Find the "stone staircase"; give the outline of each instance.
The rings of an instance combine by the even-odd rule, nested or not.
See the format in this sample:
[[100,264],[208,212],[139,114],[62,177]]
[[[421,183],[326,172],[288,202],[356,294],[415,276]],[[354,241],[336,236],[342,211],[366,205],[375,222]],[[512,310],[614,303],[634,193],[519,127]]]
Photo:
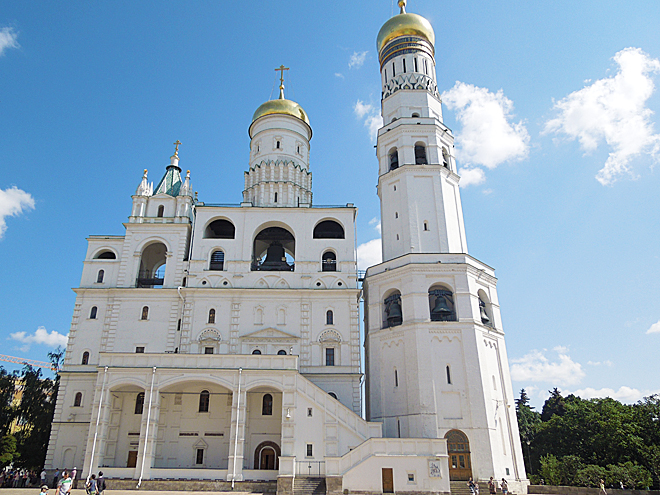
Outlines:
[[294,495],[325,495],[326,491],[326,485],[325,478],[309,477],[297,476],[294,481],[293,491]]
[[[450,489],[451,495],[472,495],[467,485],[467,481],[450,481]],[[486,491],[487,494],[487,488]]]

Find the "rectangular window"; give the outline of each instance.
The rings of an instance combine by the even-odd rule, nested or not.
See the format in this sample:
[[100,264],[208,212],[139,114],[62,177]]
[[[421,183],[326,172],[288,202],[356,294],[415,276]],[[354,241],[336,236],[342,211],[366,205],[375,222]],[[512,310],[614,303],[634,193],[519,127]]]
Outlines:
[[306,456],[309,457],[313,457],[313,444],[307,444],[306,447]]
[[308,417],[312,417],[313,415],[313,410],[312,408],[308,408],[307,411],[307,415]]
[[206,354],[214,354],[214,348],[212,347],[205,347],[204,352]]
[[196,464],[200,465],[203,464],[204,456],[204,449],[197,449],[196,454]]
[[393,77],[397,76],[396,75],[395,62],[394,64],[394,61],[392,65]]
[[335,349],[333,348],[326,348],[326,362],[326,366],[334,366],[335,364]]
[[406,70],[406,62],[404,58],[403,61],[403,71],[404,73],[408,72]]
[[414,71],[417,72],[418,72],[417,59],[415,56],[414,61]]
[[414,473],[408,473],[408,482],[410,482],[414,483],[415,479],[415,477]]
[[138,353],[144,353],[145,351],[145,347],[143,346],[139,346],[135,348],[135,352]]

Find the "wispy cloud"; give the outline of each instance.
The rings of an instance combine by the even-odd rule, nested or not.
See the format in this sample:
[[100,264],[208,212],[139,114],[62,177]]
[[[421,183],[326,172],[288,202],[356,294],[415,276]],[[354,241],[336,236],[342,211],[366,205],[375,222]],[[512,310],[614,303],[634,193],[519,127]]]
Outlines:
[[585,374],[580,363],[575,362],[568,354],[568,350],[564,347],[558,346],[553,349],[558,355],[555,361],[551,361],[546,355],[547,350],[539,351],[534,349],[521,358],[511,359],[511,377],[513,381],[549,383],[552,386],[565,386],[578,384],[584,378]]
[[512,122],[513,101],[504,96],[502,89],[494,94],[487,89],[456,81],[455,86],[441,95],[448,108],[456,111],[456,118],[462,126],[456,137],[456,156],[465,166],[459,173],[462,177],[467,174],[467,179],[460,182],[462,186],[482,183],[486,179],[483,170],[474,166],[481,165],[491,169],[506,161],[521,160],[528,156],[530,138],[523,121],[516,123]]
[[466,187],[472,185],[479,185],[485,181],[485,175],[484,171],[480,168],[461,168],[457,171],[460,176],[460,181],[459,183],[460,187]]
[[345,76],[341,73],[334,73],[334,76],[338,78],[345,79]]
[[367,128],[372,142],[376,141],[378,130],[383,126],[382,118],[376,109],[373,105],[364,103],[363,101],[358,99],[354,106],[354,111],[358,119],[360,120],[364,119],[364,124]]
[[49,333],[46,328],[41,326],[32,334],[28,334],[24,331],[11,333],[9,339],[25,344],[19,348],[23,352],[27,352],[32,344],[43,345],[54,348],[67,345],[68,335],[63,335],[54,330]]
[[6,218],[10,216],[16,216],[27,210],[33,209],[35,205],[35,201],[30,194],[14,186],[5,190],[0,189],[0,239],[2,238],[7,228],[6,222]]
[[378,238],[359,245],[357,249],[357,262],[359,270],[365,270],[369,267],[378,264],[382,262],[382,254],[381,239]]
[[15,32],[13,28],[9,27],[5,27],[0,29],[0,57],[4,54],[5,50],[11,48],[17,48],[20,46],[17,42],[18,33]]
[[588,387],[583,389],[579,389],[574,391],[562,390],[562,395],[574,394],[584,399],[599,398],[604,398],[608,397],[626,403],[634,403],[644,398],[654,394],[660,393],[660,390],[647,390],[641,391],[638,389],[625,386],[621,386],[618,390],[607,388],[596,389]]
[[348,65],[349,69],[354,68],[358,68],[362,67],[366,59],[368,51],[361,52],[354,52],[351,56]]
[[660,333],[660,319],[659,321],[651,325],[651,326],[646,332],[646,334]]
[[610,153],[602,169],[597,173],[596,178],[602,185],[611,185],[623,175],[628,174],[634,176],[629,163],[635,157],[644,153],[656,160],[660,147],[660,135],[654,133],[654,126],[650,119],[653,112],[645,106],[655,89],[651,74],[660,71],[660,61],[652,58],[640,49],[631,47],[617,52],[613,59],[619,67],[617,73],[613,76],[598,80],[554,103],[553,109],[559,114],[544,125],[544,134],[553,133],[565,135],[569,140],[578,140],[582,149],[587,153],[595,151],[603,140],[609,148]]
[[376,231],[377,231],[380,235],[382,230],[381,227],[381,222],[379,218],[375,217],[369,221],[369,225],[373,226]]

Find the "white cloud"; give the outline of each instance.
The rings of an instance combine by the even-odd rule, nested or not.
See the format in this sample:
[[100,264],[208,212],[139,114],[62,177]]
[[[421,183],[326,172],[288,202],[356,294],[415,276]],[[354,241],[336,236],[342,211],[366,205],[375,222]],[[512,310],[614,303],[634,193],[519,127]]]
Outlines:
[[618,52],[612,59],[619,65],[618,72],[613,76],[598,80],[580,90],[574,92],[554,104],[553,109],[558,111],[558,116],[548,121],[543,132],[563,134],[570,140],[578,140],[582,149],[587,153],[596,150],[603,139],[611,151],[602,169],[597,173],[596,178],[602,185],[611,185],[624,174],[634,175],[630,167],[631,160],[637,155],[646,154],[655,159],[660,149],[660,135],[654,133],[654,127],[650,119],[653,112],[644,105],[653,93],[655,88],[651,75],[660,70],[660,61],[651,58],[640,49],[631,47]]
[[346,77],[341,73],[334,73],[335,77],[337,77],[343,79]]
[[359,245],[357,249],[357,262],[359,270],[365,270],[369,267],[378,264],[382,262],[382,254],[381,239],[378,238]]
[[[493,93],[486,89],[456,81],[455,86],[441,95],[448,108],[456,111],[456,118],[462,126],[456,137],[456,156],[464,165],[482,165],[491,169],[506,161],[525,159],[528,155],[530,138],[523,121],[516,123],[511,122],[513,106],[513,102],[504,96],[502,90]],[[478,169],[470,168],[474,181]],[[483,182],[483,171],[481,171],[482,181],[469,183],[476,184]]]
[[651,325],[651,326],[646,332],[646,334],[659,333],[660,333],[660,319],[659,321]]
[[16,216],[20,214],[25,210],[33,209],[35,205],[34,200],[30,194],[14,186],[5,190],[0,189],[0,240],[7,228],[6,221],[6,217],[11,216]]
[[373,105],[364,103],[363,101],[358,99],[354,106],[354,111],[358,119],[360,120],[364,119],[364,124],[369,130],[370,139],[374,142],[376,141],[378,130],[383,126],[382,117],[378,114],[376,109]]
[[49,347],[66,346],[68,338],[68,335],[63,335],[54,330],[49,333],[46,328],[40,326],[33,334],[29,335],[24,331],[12,333],[10,335],[10,339],[26,344],[20,348],[21,351],[26,352],[30,349],[31,344],[45,345]]
[[348,66],[350,68],[361,68],[365,61],[368,51],[361,52],[355,52],[351,55]]
[[596,389],[587,387],[587,388],[576,390],[571,392],[562,390],[562,395],[569,395],[571,393],[584,399],[599,398],[604,398],[608,397],[626,403],[634,403],[646,397],[660,392],[660,390],[652,391],[649,390],[643,391],[625,386],[621,386],[618,390],[607,388]]
[[485,175],[482,169],[478,168],[462,168],[457,171],[460,176],[460,181],[459,183],[460,187],[466,187],[472,185],[477,185],[483,183],[485,180]]
[[374,228],[380,235],[381,233],[381,222],[379,218],[375,217],[369,221],[369,225],[375,226],[374,227]]
[[609,360],[607,360],[602,362],[598,361],[596,362],[592,361],[588,361],[587,364],[587,365],[594,366],[599,366],[604,365],[602,366],[612,367],[613,365],[613,363]]
[[9,27],[5,27],[0,30],[0,56],[2,56],[5,50],[9,48],[17,48],[20,46],[17,42],[18,33],[15,32],[13,28]]
[[533,350],[521,358],[515,359],[511,359],[511,378],[515,381],[543,382],[556,386],[574,385],[580,382],[585,375],[583,370],[581,364],[574,362],[567,353],[567,349],[559,346],[554,349],[559,360],[552,362],[545,355],[546,350],[541,351]]

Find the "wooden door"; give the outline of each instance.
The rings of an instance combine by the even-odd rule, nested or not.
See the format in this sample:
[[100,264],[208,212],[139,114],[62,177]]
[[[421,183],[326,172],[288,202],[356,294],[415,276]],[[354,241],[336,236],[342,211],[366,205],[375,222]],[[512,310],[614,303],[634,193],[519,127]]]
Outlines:
[[462,432],[458,430],[451,430],[446,435],[449,458],[449,477],[451,481],[467,481],[472,475],[471,463],[469,446],[469,442],[466,435]]
[[137,461],[138,451],[133,450],[128,452],[128,456],[127,465],[128,468],[132,468],[136,467]]
[[393,476],[393,468],[382,468],[382,489],[383,493],[394,493]]
[[275,470],[275,451],[271,448],[264,448],[261,452],[260,469],[271,470]]

